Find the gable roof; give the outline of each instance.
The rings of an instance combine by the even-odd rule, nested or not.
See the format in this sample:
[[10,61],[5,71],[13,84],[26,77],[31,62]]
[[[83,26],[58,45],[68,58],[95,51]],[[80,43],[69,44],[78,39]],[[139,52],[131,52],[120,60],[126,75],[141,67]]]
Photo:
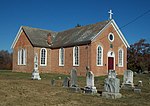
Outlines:
[[64,47],[73,46],[86,44],[90,43],[92,39],[96,36],[98,32],[102,30],[110,21],[102,21],[104,22],[100,22],[95,24],[88,25],[86,26],[78,27],[71,29],[61,32],[58,33],[55,38],[53,42],[53,43],[52,47],[55,48]]
[[[100,34],[108,25],[112,24],[114,26],[115,30],[118,34],[122,41],[125,45],[126,47],[130,47],[123,35],[119,29],[117,25],[114,20],[108,20],[110,21],[105,21],[94,24],[74,28],[60,32],[56,32],[48,30],[46,30],[35,28],[28,27],[26,26],[22,26],[19,31],[11,47],[13,48],[15,45],[19,37],[22,30],[24,31],[32,45],[35,47],[46,47],[53,48],[68,47],[82,45],[92,43],[90,42],[97,38]],[[52,46],[48,45],[47,40],[47,34],[50,33],[51,33],[52,37]]]
[[54,38],[54,36],[58,33],[53,31],[40,29],[38,28],[34,28],[26,26],[21,26],[19,30],[13,43],[11,47],[11,48],[15,48],[14,47],[19,38],[21,33],[24,32],[32,45],[35,47],[49,47],[48,43],[47,42],[47,34],[50,33],[51,33],[52,37],[53,40]]
[[47,34],[50,33],[51,33],[52,39],[54,39],[54,38],[57,33],[57,32],[52,31],[48,30],[39,29],[37,28],[33,28],[25,26],[22,27],[22,28],[29,39],[33,46],[38,47],[49,47],[49,46],[47,42]]

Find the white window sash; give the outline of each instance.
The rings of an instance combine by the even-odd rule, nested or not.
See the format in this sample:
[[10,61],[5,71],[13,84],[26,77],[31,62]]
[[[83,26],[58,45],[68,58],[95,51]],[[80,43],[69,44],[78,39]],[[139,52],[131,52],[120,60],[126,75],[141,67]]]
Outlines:
[[[40,66],[47,66],[47,50],[45,48],[41,48],[41,50],[40,50]],[[44,61],[44,63],[43,62]],[[44,51],[45,51],[45,52]],[[43,52],[44,52],[44,53]]]
[[[77,46],[75,47],[73,47],[73,66],[79,66],[80,57],[78,56],[80,55],[79,52],[80,54],[79,47]],[[77,49],[76,50],[76,48],[77,48]],[[78,50],[78,51],[77,52],[77,50]]]
[[64,66],[64,48],[60,48],[59,51],[59,66]]
[[123,59],[124,54],[123,53],[123,49],[119,49],[118,54],[118,67],[123,67],[124,66],[123,63],[124,57]]
[[[99,45],[97,46],[97,50],[96,50],[97,52],[96,53],[98,53],[96,54],[96,64],[97,66],[103,66],[103,49],[102,46]],[[99,46],[101,48],[101,54],[99,50]],[[100,54],[99,54],[100,53]]]
[[18,51],[18,65],[20,65],[20,48]]
[[27,59],[26,53],[26,49],[19,49],[18,52],[18,65],[26,65],[26,57]]

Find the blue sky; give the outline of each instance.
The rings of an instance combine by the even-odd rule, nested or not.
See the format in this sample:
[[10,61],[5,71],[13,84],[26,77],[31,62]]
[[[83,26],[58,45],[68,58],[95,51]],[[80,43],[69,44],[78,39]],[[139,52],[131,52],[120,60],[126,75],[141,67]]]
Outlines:
[[[150,10],[150,0],[0,0],[0,50],[7,50],[11,52],[10,48],[13,41],[18,31],[20,26],[27,26],[56,31],[62,31],[71,28],[75,27],[77,24],[86,25],[91,24],[109,19],[109,15],[108,12],[111,8],[113,11],[113,18],[116,22],[119,27],[121,27],[138,17],[140,15],[149,10]],[[130,24],[123,28],[121,30],[125,37],[129,43],[130,44],[132,44],[136,42],[142,38],[145,38],[149,43],[150,41],[150,12],[139,18],[139,19],[131,24]]]

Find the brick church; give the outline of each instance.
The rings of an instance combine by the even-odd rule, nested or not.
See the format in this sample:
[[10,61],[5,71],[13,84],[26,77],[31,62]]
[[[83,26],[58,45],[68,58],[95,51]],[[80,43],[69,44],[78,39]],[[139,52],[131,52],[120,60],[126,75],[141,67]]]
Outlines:
[[32,72],[34,68],[34,55],[38,53],[38,68],[40,73],[54,73],[69,74],[71,69],[74,67],[77,69],[77,74],[80,75],[85,76],[86,70],[86,66],[89,66],[91,71],[97,76],[106,75],[110,69],[116,70],[117,74],[122,74],[127,68],[127,49],[129,45],[124,36],[113,19],[111,19],[106,21],[100,22],[93,24],[74,28],[60,32],[57,32],[24,26],[21,26],[12,45],[13,53],[13,72]]

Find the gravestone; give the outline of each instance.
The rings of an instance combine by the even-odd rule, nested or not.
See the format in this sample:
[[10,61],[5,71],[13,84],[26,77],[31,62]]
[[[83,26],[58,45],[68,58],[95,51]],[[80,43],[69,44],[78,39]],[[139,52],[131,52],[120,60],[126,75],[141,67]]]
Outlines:
[[138,82],[138,86],[141,87],[143,86],[143,81],[139,80]]
[[77,83],[77,71],[74,67],[71,71],[71,87],[77,87],[78,86]]
[[72,71],[71,69],[70,78],[71,76],[70,81],[70,90],[77,92],[80,90],[80,89],[77,84],[77,70],[73,67]]
[[63,85],[62,83],[63,87],[70,87],[70,78],[69,77],[65,77],[63,81]]
[[32,79],[35,80],[41,80],[38,69],[38,57],[37,52],[34,57],[34,68],[32,74]]
[[85,93],[90,93],[94,94],[97,93],[97,90],[95,86],[94,85],[94,73],[93,75],[92,71],[87,71],[86,76],[86,85],[85,90],[84,88]]
[[116,71],[114,70],[109,70],[108,73],[108,78],[116,78]]
[[51,81],[51,85],[54,86],[55,86],[55,79],[52,79]]
[[131,70],[128,70],[124,71],[123,81],[122,86],[123,89],[130,89],[134,88],[133,77],[133,72]]
[[119,91],[120,91],[120,79],[116,78],[116,74],[115,70],[111,71],[113,70],[109,71],[108,76],[109,77],[105,79],[104,84],[104,92],[102,92],[102,96],[106,98],[116,99],[117,98],[121,98],[122,97],[122,93],[121,95]]

